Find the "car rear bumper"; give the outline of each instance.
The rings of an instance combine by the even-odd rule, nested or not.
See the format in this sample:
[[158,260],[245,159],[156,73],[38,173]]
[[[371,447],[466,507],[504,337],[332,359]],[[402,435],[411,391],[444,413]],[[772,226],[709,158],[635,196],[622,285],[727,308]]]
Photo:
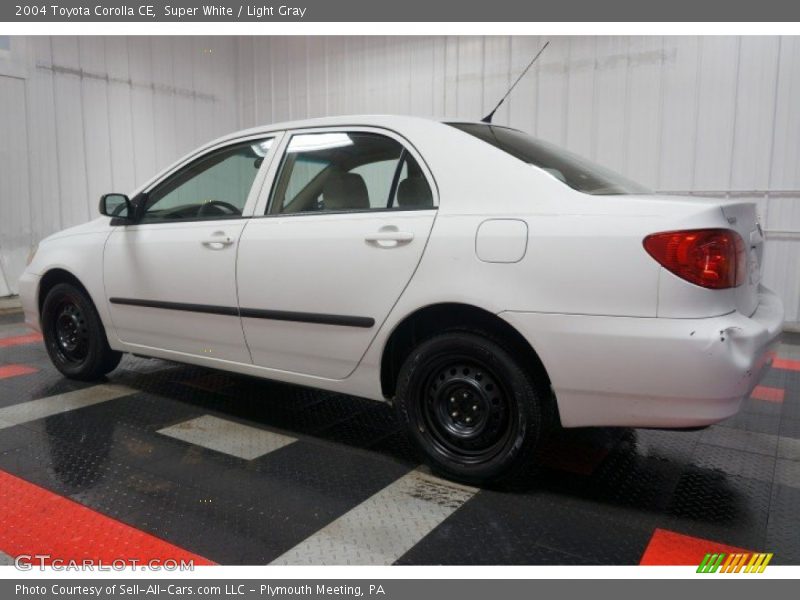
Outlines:
[[717,317],[700,319],[634,318],[623,317],[504,312],[499,315],[526,337],[539,355],[549,374],[557,399],[561,422],[565,427],[608,426],[687,428],[712,424],[736,414],[771,362],[783,322],[783,309],[780,299],[770,290],[762,288],[759,293],[759,305],[755,313],[748,317],[736,312]]
[[18,283],[20,298],[24,313],[25,323],[36,331],[40,331],[40,318],[37,297],[38,290],[41,277],[26,271],[21,276]]

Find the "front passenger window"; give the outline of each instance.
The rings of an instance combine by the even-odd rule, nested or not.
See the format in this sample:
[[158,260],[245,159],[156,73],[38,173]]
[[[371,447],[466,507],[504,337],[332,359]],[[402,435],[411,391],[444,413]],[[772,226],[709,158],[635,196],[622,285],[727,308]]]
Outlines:
[[210,152],[176,173],[147,194],[145,213],[141,222],[147,223],[180,220],[208,220],[240,217],[259,168],[272,142],[272,138],[245,142]]

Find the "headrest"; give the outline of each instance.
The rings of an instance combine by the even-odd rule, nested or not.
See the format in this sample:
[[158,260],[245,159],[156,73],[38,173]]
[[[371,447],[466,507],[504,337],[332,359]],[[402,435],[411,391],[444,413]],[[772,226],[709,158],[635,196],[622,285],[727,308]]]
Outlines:
[[433,200],[431,190],[425,178],[421,175],[408,177],[399,184],[397,192],[397,202],[399,207],[415,207],[422,208],[433,207]]
[[331,175],[324,185],[323,190],[323,198],[325,210],[353,210],[370,209],[368,190],[363,178],[359,175],[354,173],[337,173]]

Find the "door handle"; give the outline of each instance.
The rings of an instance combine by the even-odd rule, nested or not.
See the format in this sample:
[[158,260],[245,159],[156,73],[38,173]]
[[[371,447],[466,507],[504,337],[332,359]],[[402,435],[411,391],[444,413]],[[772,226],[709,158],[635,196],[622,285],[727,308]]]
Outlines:
[[213,233],[210,237],[201,241],[202,245],[210,249],[216,250],[220,250],[233,244],[234,240],[221,231],[218,231]]
[[389,248],[394,247],[411,242],[414,237],[414,233],[394,230],[382,230],[375,233],[369,234],[365,236],[365,242],[376,245],[380,247]]

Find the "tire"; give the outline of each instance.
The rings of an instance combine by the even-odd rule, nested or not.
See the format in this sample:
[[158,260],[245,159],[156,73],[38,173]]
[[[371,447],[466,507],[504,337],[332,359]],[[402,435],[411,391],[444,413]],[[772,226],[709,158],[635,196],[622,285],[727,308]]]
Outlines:
[[474,331],[454,331],[440,334],[425,341],[412,351],[400,370],[395,405],[398,416],[413,444],[433,471],[447,478],[466,483],[486,486],[506,484],[534,473],[536,453],[551,428],[550,415],[551,394],[545,376],[535,377],[517,361],[501,341]]
[[68,378],[87,381],[99,379],[114,369],[120,362],[122,354],[112,350],[109,346],[103,325],[91,300],[85,292],[76,286],[68,283],[61,283],[53,287],[48,293],[43,303],[41,320],[43,336],[48,354],[55,367]]

